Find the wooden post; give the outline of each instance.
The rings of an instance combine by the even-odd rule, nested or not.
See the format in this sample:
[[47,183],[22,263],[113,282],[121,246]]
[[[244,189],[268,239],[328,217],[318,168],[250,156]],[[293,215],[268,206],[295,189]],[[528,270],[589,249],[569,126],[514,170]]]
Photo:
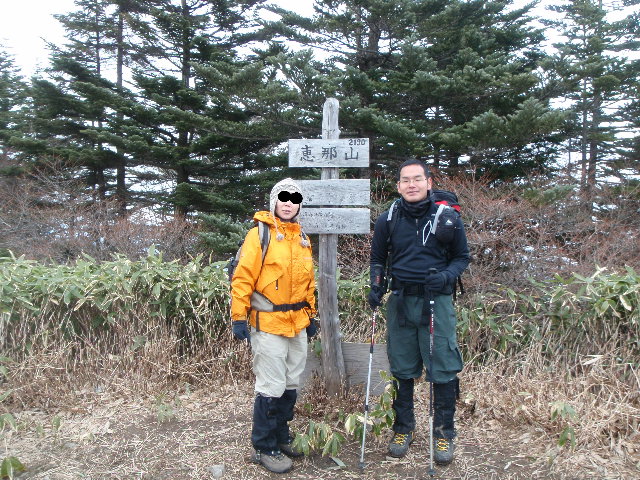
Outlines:
[[[329,395],[337,395],[341,393],[345,383],[346,376],[341,343],[337,296],[337,234],[320,234],[319,239],[319,276],[318,287],[320,324],[322,335],[322,364],[326,388]],[[323,106],[322,138],[326,140],[337,139],[340,133],[338,123],[339,101],[333,98],[328,98]],[[339,169],[335,167],[324,167],[321,171],[321,180],[339,179]]]
[[300,214],[300,222],[306,232],[319,234],[319,251],[318,308],[322,338],[322,368],[328,395],[340,395],[348,385],[340,332],[337,292],[337,248],[338,234],[370,233],[370,212],[368,208],[350,208],[359,205],[370,205],[370,180],[339,180],[339,168],[369,167],[369,140],[365,138],[339,139],[338,115],[339,105],[337,99],[327,99],[323,108],[322,139],[289,139],[289,167],[321,168],[321,180],[300,180],[304,198],[304,207]]

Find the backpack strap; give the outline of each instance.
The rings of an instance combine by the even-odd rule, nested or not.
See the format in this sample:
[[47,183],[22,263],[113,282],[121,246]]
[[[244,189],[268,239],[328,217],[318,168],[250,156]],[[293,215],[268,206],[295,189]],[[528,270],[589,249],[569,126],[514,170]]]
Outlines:
[[399,214],[398,212],[399,208],[398,207],[400,200],[398,199],[393,202],[388,211],[387,218],[387,254],[386,273],[385,271],[386,279],[386,283],[385,292],[387,288],[393,288],[392,284],[391,271],[392,258],[391,249],[391,236],[397,224]]
[[270,231],[268,226],[262,221],[258,221],[258,235],[259,235],[262,254],[262,262],[263,264],[267,252],[270,240]]
[[[443,190],[432,190],[432,197],[434,202],[438,207],[431,228],[430,233],[435,234],[437,229],[440,217],[448,208],[460,213],[460,207],[458,199],[454,192]],[[399,198],[392,203],[387,214],[387,226],[388,230],[387,237],[387,248],[388,252],[386,273],[386,277],[389,288],[393,288],[391,276],[391,265],[392,261],[390,244],[391,240],[391,236],[397,223],[399,214],[398,212]],[[454,283],[453,296],[454,301],[457,296],[457,290],[460,289],[460,294],[464,294],[464,288],[461,277],[459,275]],[[447,248],[447,255],[449,253]]]
[[[270,238],[270,231],[268,225],[261,221],[258,221],[258,233],[260,241],[262,256],[261,271],[264,264],[264,260],[269,246]],[[256,311],[256,331],[260,332],[259,323],[259,311]]]
[[397,209],[397,207],[399,200],[395,200],[390,207],[388,211],[387,217],[387,221],[394,221],[394,223],[397,219],[397,215],[396,217],[394,217],[394,213]]
[[446,205],[443,203],[439,204],[439,205],[432,224],[431,231],[432,234],[435,234],[437,229],[439,218],[443,211],[448,208],[453,208]]
[[398,220],[399,213],[399,209],[398,205],[400,200],[395,200],[390,207],[388,211],[387,218],[387,249],[390,253],[390,248],[391,236],[397,224]]
[[[259,324],[259,315],[261,311],[272,312],[284,312],[294,310],[299,310],[303,308],[310,307],[309,303],[305,301],[292,304],[282,304],[276,305],[270,302],[264,295],[257,291],[254,291],[251,297],[251,305],[256,312],[256,331],[260,331]],[[262,264],[264,264],[264,260],[270,243],[270,229],[264,222],[258,221],[258,231],[262,253]],[[303,239],[308,241],[308,237],[305,232],[301,231],[301,236]]]

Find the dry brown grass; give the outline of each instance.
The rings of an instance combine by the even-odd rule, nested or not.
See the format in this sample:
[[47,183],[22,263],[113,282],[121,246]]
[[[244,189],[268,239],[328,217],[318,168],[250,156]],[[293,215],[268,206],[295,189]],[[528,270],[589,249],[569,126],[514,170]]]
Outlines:
[[[578,364],[569,365],[560,359],[553,365],[542,360],[542,356],[536,350],[521,353],[520,358],[505,358],[490,365],[469,368],[466,377],[467,391],[463,395],[464,415],[468,412],[478,427],[491,425],[499,436],[501,429],[522,434],[514,438],[520,446],[525,448],[541,462],[552,462],[554,470],[570,478],[633,478],[638,475],[640,464],[640,437],[638,430],[640,419],[640,382],[637,365],[619,365],[619,359],[612,353],[581,357]],[[560,435],[565,426],[575,430],[576,447],[557,445]],[[553,406],[568,405],[576,411],[574,417],[552,419]]]
[[[182,340],[176,331],[158,326],[142,348],[134,351],[130,348],[134,343],[134,333],[130,329],[118,336],[109,336],[106,342],[97,337],[47,347],[37,346],[19,362],[8,363],[11,381],[9,387],[13,392],[8,401],[20,408],[62,408],[75,402],[79,391],[94,390],[128,394],[130,389],[141,395],[149,395],[166,390],[173,390],[185,385],[203,385],[214,380],[232,383],[250,378],[251,371],[239,367],[250,364],[250,352],[247,346],[231,341],[231,335],[221,338],[218,344],[212,342],[207,346],[200,346],[194,355],[181,354]],[[120,344],[119,348],[107,347],[116,342]]]
[[[97,349],[68,345],[35,353],[20,364],[11,364],[9,380],[1,386],[14,392],[2,406],[3,412],[11,412],[17,420],[17,428],[6,426],[2,432],[5,455],[16,455],[30,470],[20,478],[38,479],[211,478],[209,467],[224,463],[228,479],[277,478],[248,463],[249,437],[253,395],[249,352],[246,346],[229,340],[190,360],[175,355],[177,338],[170,332],[162,333],[142,351],[119,355],[99,354]],[[459,453],[455,464],[439,471],[440,478],[465,479],[514,479],[537,478],[564,479],[629,479],[637,477],[640,458],[638,427],[640,419],[639,383],[637,365],[618,366],[614,353],[585,357],[577,364],[545,362],[538,351],[532,350],[513,358],[505,358],[484,366],[468,366],[461,376],[463,389],[458,411]],[[316,455],[297,463],[295,471],[285,478],[337,479],[342,478],[424,478],[427,466],[428,384],[422,382],[417,385],[417,437],[409,456],[399,462],[385,457],[387,437],[377,439],[370,435],[367,445],[367,468],[362,475],[358,470],[359,444],[350,439],[339,456],[348,466],[340,471],[332,460]],[[299,401],[294,426],[301,430],[310,419],[326,422],[339,430],[338,414],[362,410],[363,392],[354,390],[346,398],[328,398],[321,382],[315,380],[308,385]],[[575,408],[576,418],[551,420],[551,408],[557,402],[563,402]],[[565,426],[574,428],[576,448],[558,446],[558,437]]]

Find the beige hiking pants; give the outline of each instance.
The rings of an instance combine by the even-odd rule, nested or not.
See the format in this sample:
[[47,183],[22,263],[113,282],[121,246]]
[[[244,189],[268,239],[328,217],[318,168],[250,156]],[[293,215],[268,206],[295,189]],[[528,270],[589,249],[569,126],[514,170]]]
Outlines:
[[256,377],[255,392],[263,396],[278,398],[287,390],[299,389],[300,384],[300,378],[305,368],[307,353],[307,336],[305,328],[295,337],[285,337],[251,329],[251,345],[253,353],[253,371]]

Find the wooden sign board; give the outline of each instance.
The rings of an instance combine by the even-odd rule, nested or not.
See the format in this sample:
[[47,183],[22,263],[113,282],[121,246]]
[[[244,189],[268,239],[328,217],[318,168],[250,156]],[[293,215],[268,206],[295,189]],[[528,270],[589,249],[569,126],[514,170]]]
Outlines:
[[370,233],[370,213],[368,208],[314,208],[303,208],[300,214],[300,223],[306,233],[323,234],[355,234]]
[[369,138],[348,138],[346,139],[289,139],[289,167],[369,167]]
[[[368,370],[368,364],[370,349],[370,343],[358,343],[342,342],[341,344],[345,365],[348,386],[351,387],[358,385],[366,386]],[[387,383],[381,377],[379,373],[381,371],[391,372],[386,351],[386,344],[380,344],[376,343],[372,357],[371,384],[371,395],[378,395],[382,394]],[[306,365],[300,381],[302,385],[308,384],[314,374],[322,372],[321,362],[318,356],[309,347],[308,352]]]
[[311,205],[316,206],[320,205],[327,206],[339,206],[370,205],[370,179],[336,179],[334,180],[302,180],[297,182],[301,185],[304,199],[303,206]]

